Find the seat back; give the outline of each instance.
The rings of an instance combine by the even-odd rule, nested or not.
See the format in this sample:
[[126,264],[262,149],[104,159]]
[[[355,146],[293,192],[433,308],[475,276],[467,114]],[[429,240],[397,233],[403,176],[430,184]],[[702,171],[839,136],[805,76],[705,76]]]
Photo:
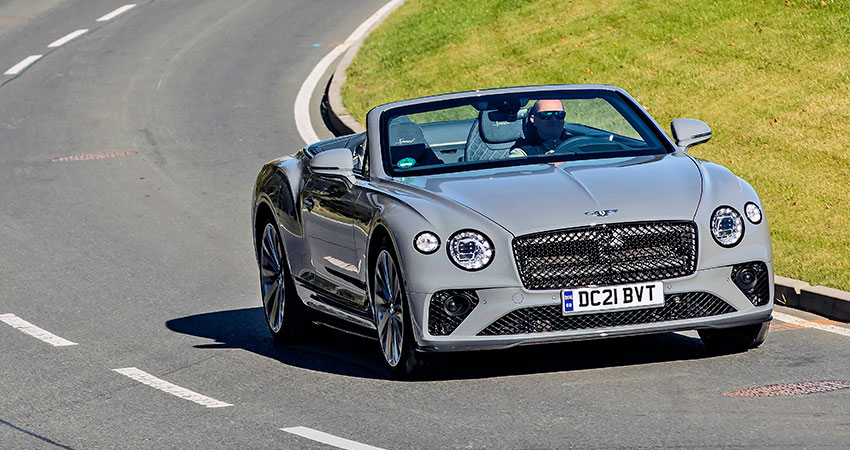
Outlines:
[[396,119],[389,125],[388,135],[391,164],[396,167],[405,168],[416,166],[423,166],[440,164],[443,162],[434,153],[430,148],[425,140],[424,135],[419,125],[404,117]]
[[476,161],[500,159],[509,157],[510,151],[517,140],[522,136],[523,119],[528,110],[521,109],[517,112],[506,112],[495,110],[488,110],[480,111],[478,119],[470,130],[465,149],[465,161]]

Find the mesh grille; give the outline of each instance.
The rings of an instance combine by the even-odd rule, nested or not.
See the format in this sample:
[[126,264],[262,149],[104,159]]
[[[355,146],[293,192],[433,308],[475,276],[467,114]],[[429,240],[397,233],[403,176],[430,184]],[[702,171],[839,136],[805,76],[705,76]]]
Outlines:
[[712,316],[734,312],[736,309],[721,299],[709,293],[696,292],[696,293],[673,294],[665,296],[665,307],[657,308],[576,315],[562,315],[560,305],[549,305],[516,310],[505,315],[477,334],[484,336],[523,334],[531,333],[614,327],[619,326],[652,323]]
[[[435,293],[430,302],[429,307],[428,324],[429,334],[436,336],[442,336],[451,334],[470,313],[477,305],[479,301],[474,291],[440,291]],[[463,295],[470,301],[470,309],[463,314],[455,316],[449,315],[443,307],[445,300],[454,295]]]
[[738,284],[739,289],[744,293],[754,306],[759,306],[766,305],[769,301],[770,285],[767,267],[765,263],[761,262],[752,262],[734,265],[731,276],[732,280],[737,280],[739,273],[745,269],[749,269],[754,272],[756,276],[756,280],[754,284],[751,288]]
[[597,225],[522,236],[514,239],[513,247],[519,271],[524,287],[531,290],[554,289],[594,285],[607,285],[667,279],[693,274],[696,269],[697,228],[693,222],[648,222],[640,223]]

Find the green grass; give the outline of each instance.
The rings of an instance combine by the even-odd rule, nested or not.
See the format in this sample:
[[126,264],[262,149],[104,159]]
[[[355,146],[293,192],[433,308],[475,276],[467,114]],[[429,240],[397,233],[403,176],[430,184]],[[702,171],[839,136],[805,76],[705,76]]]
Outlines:
[[692,154],[727,166],[754,186],[762,198],[771,228],[777,274],[850,291],[850,0],[723,0],[699,2],[676,0],[486,0],[475,2],[453,0],[409,0],[370,35],[348,71],[343,93],[345,105],[362,124],[369,108],[385,102],[429,94],[503,86],[557,83],[602,83],[624,87],[663,125],[680,116],[702,119],[713,128],[714,139],[692,150]]

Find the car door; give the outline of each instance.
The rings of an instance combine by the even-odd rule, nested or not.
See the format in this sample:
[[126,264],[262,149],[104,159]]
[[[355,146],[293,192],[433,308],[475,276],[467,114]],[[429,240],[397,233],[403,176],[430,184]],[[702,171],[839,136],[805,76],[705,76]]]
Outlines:
[[319,292],[337,302],[359,309],[363,309],[365,290],[358,278],[359,269],[354,246],[354,229],[352,214],[361,190],[356,184],[352,186],[341,178],[310,174],[302,191],[302,215],[308,253],[313,276],[303,277]]

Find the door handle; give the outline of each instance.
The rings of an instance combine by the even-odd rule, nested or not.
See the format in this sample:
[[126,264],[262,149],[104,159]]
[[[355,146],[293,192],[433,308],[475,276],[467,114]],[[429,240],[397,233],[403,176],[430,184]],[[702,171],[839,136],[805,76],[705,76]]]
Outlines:
[[303,203],[308,212],[312,211],[313,207],[315,206],[313,198],[307,197],[303,199]]

